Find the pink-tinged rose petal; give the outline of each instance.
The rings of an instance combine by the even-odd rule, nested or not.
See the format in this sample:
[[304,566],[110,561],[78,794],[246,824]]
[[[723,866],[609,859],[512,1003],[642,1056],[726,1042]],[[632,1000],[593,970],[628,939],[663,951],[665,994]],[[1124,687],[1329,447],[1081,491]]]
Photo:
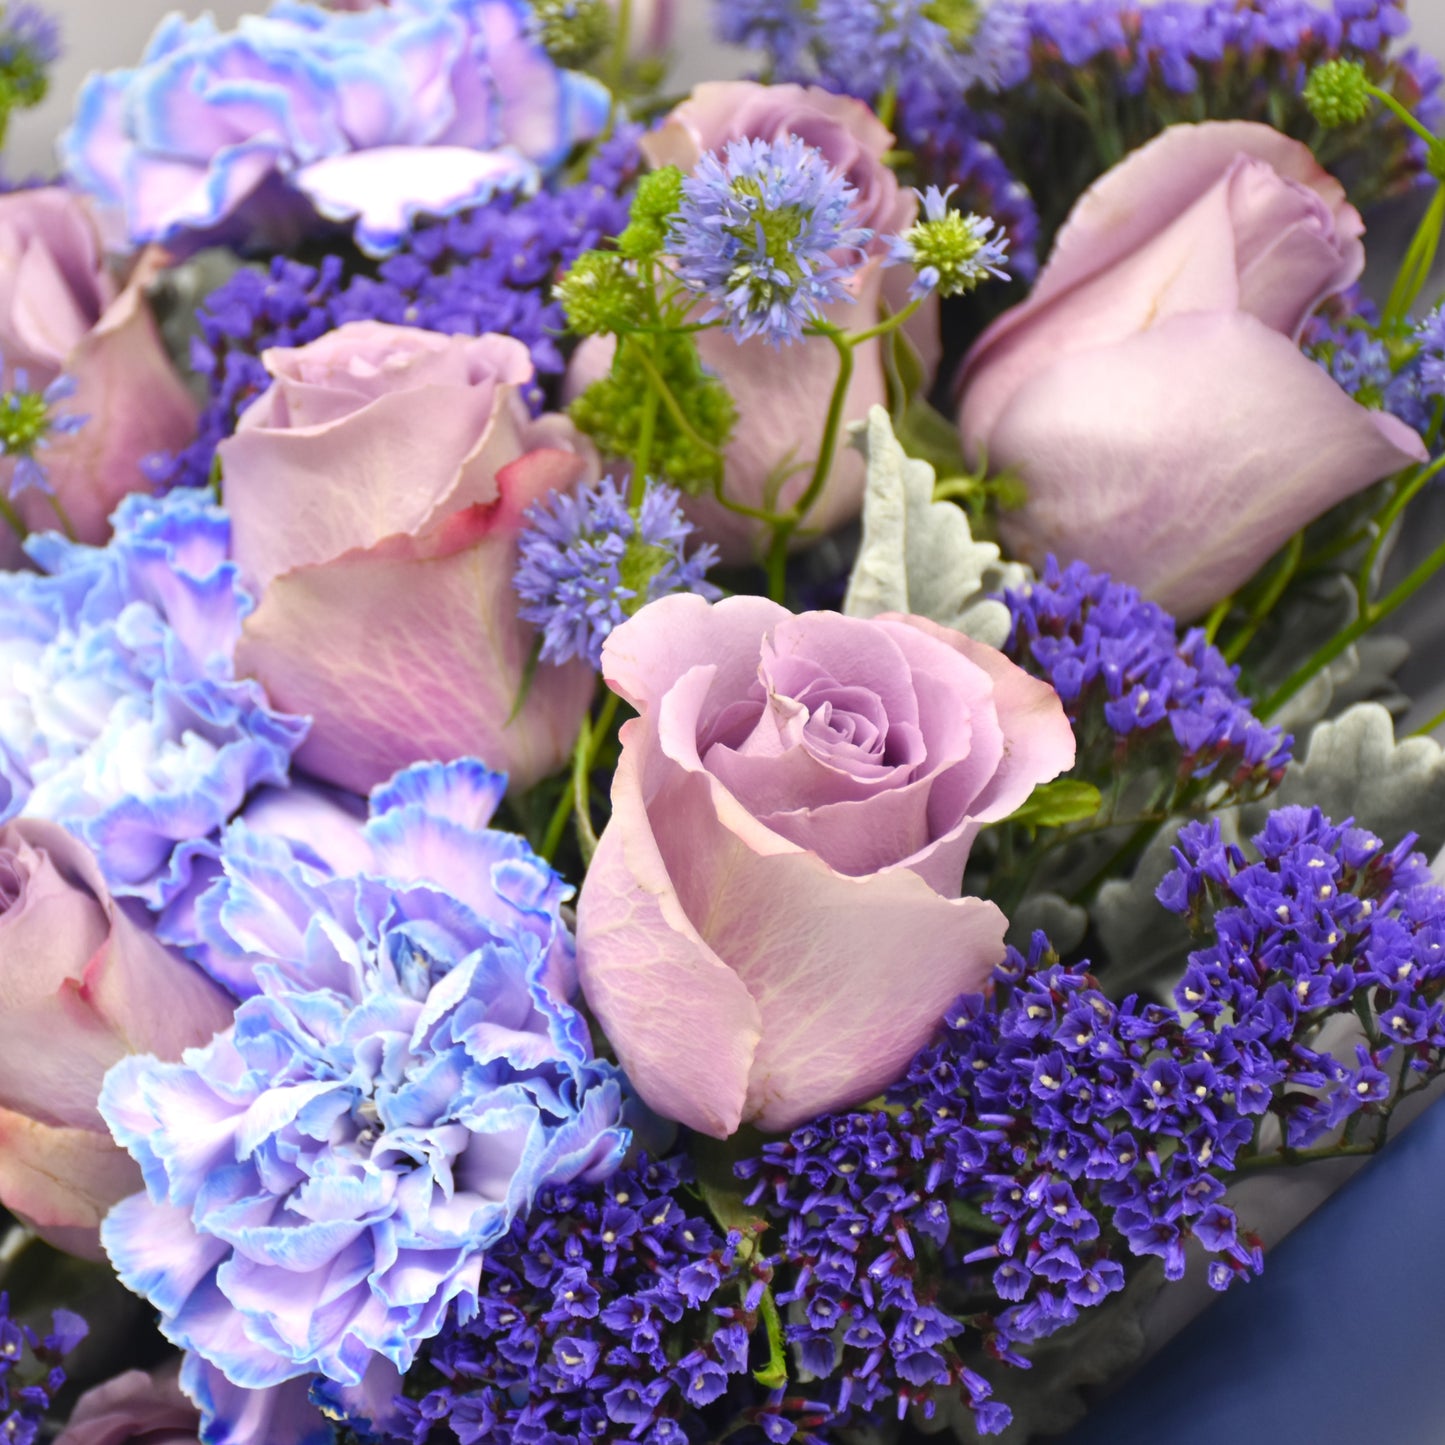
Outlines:
[[149,1052],[173,1059],[228,1025],[234,1009],[225,995],[192,965],[171,954],[112,903],[93,855],[54,823],[22,818],[0,829],[0,1203],[42,1227],[56,1246],[98,1258],[95,1228],[108,1206],[137,1187],[136,1167],[110,1137],[96,1105],[106,1070],[131,1052]]
[[[678,595],[651,604],[613,632],[603,649],[603,676],[641,714],[624,728],[611,818],[578,899],[578,971],[585,993],[630,1076],[654,1110],[722,1137],[746,1121],[775,1130],[872,1095],[896,1079],[958,994],[979,989],[1002,954],[1006,920],[992,903],[957,896],[969,845],[983,823],[1002,816],[1073,760],[1073,739],[1056,694],[997,653],[920,619],[795,615],[759,598],[734,598],[712,605]],[[909,765],[872,766],[896,722]]]
[[[759,1007],[734,972],[704,943],[682,909],[643,808],[638,754],[625,749],[612,786],[612,818],[585,877],[588,905],[578,918],[578,959],[596,961],[579,969],[586,997],[629,1076],[645,1100],[667,1100],[661,1112],[713,1137],[726,1137],[740,1126],[761,1028]],[[624,724],[624,741],[639,730],[637,722]]]
[[1078,202],[1033,293],[985,331],[965,362],[959,425],[967,453],[1017,471],[1029,501],[1003,518],[1005,540],[1036,564],[1049,551],[1110,572],[1184,615],[1196,615],[1247,578],[1284,539],[1340,500],[1423,454],[1418,437],[1389,417],[1369,418],[1297,351],[1303,325],[1320,302],[1357,279],[1363,266],[1362,221],[1306,146],[1249,121],[1171,127],[1101,178]]
[[314,721],[299,760],[320,778],[361,793],[411,762],[474,755],[524,788],[561,764],[570,752],[591,694],[591,672],[583,665],[537,668],[521,715],[512,716],[533,646],[534,631],[520,620],[512,581],[526,509],[558,489],[569,490],[596,477],[595,453],[562,416],[531,418],[519,392],[533,377],[526,348],[510,338],[446,336],[378,323],[351,323],[302,348],[269,351],[263,358],[276,381],[248,410],[237,434],[220,446],[236,563],[260,599],[239,643],[236,665],[262,681],[274,703],[285,697]]
[[[1301,525],[1375,480],[1428,456],[1416,433],[1392,416],[1362,408],[1286,338],[1247,315],[1181,316],[1097,354],[1079,354],[1039,373],[1021,387],[993,430],[989,454],[995,465],[1016,467],[1031,479],[1027,505],[1002,517],[1002,534],[1013,553],[1039,565],[1049,551],[1065,562],[1077,558],[1127,579],[1176,615],[1193,618],[1248,579]],[[1112,446],[1097,446],[1099,417],[1111,414]]]
[[514,788],[527,788],[568,754],[591,696],[594,676],[582,662],[537,669],[524,707],[510,722],[532,643],[528,629],[499,626],[496,619],[516,615],[511,579],[515,564],[515,537],[481,535],[459,550],[432,559],[349,553],[322,566],[298,568],[275,578],[246,624],[237,651],[237,669],[260,680],[276,707],[311,715],[314,727],[296,757],[299,765],[328,782],[362,793],[413,762],[473,755],[509,775]]
[[424,215],[449,215],[484,203],[501,191],[535,187],[538,179],[537,168],[519,154],[498,150],[478,150],[456,145],[379,147],[332,156],[301,168],[292,180],[322,215],[337,222],[356,221],[358,243],[373,254],[384,254],[396,248],[414,220]]
[[0,1107],[0,1201],[56,1248],[94,1260],[104,1258],[98,1239],[98,1226],[111,1205],[141,1188],[140,1169],[125,1151],[118,1149],[107,1133],[98,1130],[46,1126],[24,1115]]
[[128,1370],[85,1392],[76,1403],[63,1430],[56,1438],[55,1445],[199,1445],[200,1418],[195,1406],[182,1394],[178,1380],[178,1364],[148,1374],[140,1370]]

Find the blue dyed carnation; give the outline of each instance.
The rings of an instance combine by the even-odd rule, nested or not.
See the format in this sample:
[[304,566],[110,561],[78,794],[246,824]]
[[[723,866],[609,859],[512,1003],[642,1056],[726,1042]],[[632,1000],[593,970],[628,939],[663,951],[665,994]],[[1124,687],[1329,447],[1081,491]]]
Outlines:
[[113,233],[136,245],[154,241],[192,246],[216,240],[285,241],[321,217],[356,223],[357,243],[378,254],[394,248],[414,217],[472,207],[500,190],[533,186],[578,143],[601,131],[611,106],[606,88],[590,77],[557,68],[543,50],[525,0],[402,0],[345,14],[296,0],[279,0],[265,16],[245,17],[235,32],[220,32],[211,16],[188,22],[177,13],[160,24],[138,68],[92,75],[80,92],[75,123],[60,141],[65,174],[101,208]]
[[0,768],[0,822],[21,814],[52,819],[82,838],[95,854],[113,892],[160,910],[183,894],[198,859],[214,851],[213,839],[255,786],[286,782],[291,755],[304,736],[306,721],[273,711],[258,684],[235,678],[232,658],[242,621],[253,606],[229,560],[229,523],[224,513],[195,492],[179,492],[162,501],[132,494],[113,515],[114,537],[103,549],[72,543],[54,533],[30,537],[26,549],[44,573],[0,573]]
[[247,1391],[314,1374],[357,1387],[378,1355],[402,1372],[448,1317],[465,1323],[477,1312],[484,1253],[527,1213],[544,1185],[605,1178],[617,1165],[628,1142],[619,1072],[593,1056],[586,1024],[568,1003],[576,984],[572,942],[558,912],[569,890],[520,838],[486,828],[506,780],[467,760],[408,768],[372,793],[369,819],[356,833],[365,868],[344,874],[325,866],[307,845],[235,825],[224,836],[220,875],[197,905],[198,925],[226,981],[244,998],[231,1029],[177,1064],[132,1055],[108,1073],[99,1106],[117,1140],[139,1160],[147,1190],[115,1206],[101,1237],[122,1281],[159,1308],[163,1332]]
[[775,345],[800,340],[806,324],[821,319],[826,306],[851,297],[844,283],[857,269],[873,232],[855,225],[857,192],[820,152],[795,135],[778,140],[740,139],[728,143],[724,159],[708,152],[683,184],[683,200],[669,232],[667,247],[676,260],[678,279],[712,303],[702,319],[725,318],[728,331],[739,340],[761,335]]
[[693,592],[712,602],[722,594],[704,576],[717,559],[717,548],[706,543],[687,557],[684,544],[694,529],[683,517],[678,492],[664,485],[650,482],[635,518],[622,491],[610,476],[597,485],[574,494],[557,492],[547,501],[534,503],[526,513],[528,525],[519,539],[519,563],[513,584],[524,604],[518,615],[542,629],[542,661],[561,664],[577,656],[600,668],[602,646],[610,632],[652,600],[677,592]]

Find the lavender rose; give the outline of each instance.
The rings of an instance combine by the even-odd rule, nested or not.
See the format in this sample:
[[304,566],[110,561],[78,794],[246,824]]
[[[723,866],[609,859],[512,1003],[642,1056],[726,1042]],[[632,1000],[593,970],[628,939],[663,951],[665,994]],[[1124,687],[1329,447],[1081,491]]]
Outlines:
[[523,788],[560,765],[570,751],[592,692],[593,674],[584,663],[538,668],[519,716],[511,717],[534,641],[512,587],[523,514],[532,501],[596,476],[595,458],[568,420],[553,415],[532,420],[520,395],[534,374],[526,347],[511,338],[450,336],[370,322],[354,322],[298,349],[272,349],[262,357],[275,382],[243,415],[237,433],[219,448],[233,531],[233,556],[259,604],[243,626],[237,669],[260,680],[274,703],[315,720],[297,762],[326,781],[362,793],[411,762],[475,754]]
[[[83,201],[61,188],[41,188],[0,196],[0,350],[4,389],[13,389],[22,370],[29,390],[43,391],[63,373],[75,383],[75,391],[60,410],[89,420],[74,434],[54,433],[40,456],[51,488],[81,541],[103,543],[109,535],[108,517],[125,493],[148,487],[139,462],[153,451],[181,447],[194,435],[197,409],[169,362],[143,291],[157,264],[154,257],[144,258],[121,289],[105,267],[95,222]],[[20,518],[31,531],[58,527],[57,509],[45,492],[28,487],[13,499]],[[0,567],[21,565],[20,539],[0,523]],[[10,496],[16,461],[0,459],[0,496]]]
[[96,1106],[105,1070],[130,1052],[146,1051],[174,1060],[189,1046],[205,1043],[231,1022],[232,1005],[215,985],[135,926],[112,902],[91,853],[62,829],[42,820],[22,819],[0,829],[0,1202],[58,1247],[99,1259],[97,1227],[110,1205],[139,1188],[140,1174],[127,1154],[114,1144]]
[[[894,145],[891,133],[862,102],[811,87],[735,81],[701,84],[642,145],[654,165],[674,164],[689,173],[708,151],[722,152],[730,141],[742,138],[779,140],[793,134],[817,149],[859,192],[857,224],[883,235],[908,228],[917,216],[917,196],[900,186],[881,158]],[[824,338],[813,338],[779,349],[759,337],[740,344],[724,331],[704,331],[696,337],[702,361],[724,381],[738,408],[738,422],[725,458],[727,495],[754,508],[770,504],[769,489],[780,466],[793,466],[774,500],[779,509],[793,504],[807,486],[811,462],[818,452],[838,365],[836,349]],[[875,323],[886,283],[897,285],[899,302],[911,276],[903,269],[884,270],[886,244],[875,238],[866,263],[846,283],[854,299],[827,308],[827,319],[848,329]],[[864,458],[849,447],[840,447],[822,495],[806,517],[806,532],[815,535],[847,523],[860,512],[865,482]],[[686,513],[729,562],[747,562],[767,535],[765,528],[704,496],[686,500]],[[880,345],[875,340],[858,347],[843,420],[858,420],[887,397]],[[612,358],[612,341],[597,339],[580,347],[569,375],[569,391],[576,393],[607,370]]]
[[1075,744],[1056,693],[989,648],[917,617],[850,618],[831,613],[793,614],[762,598],[738,597],[710,606],[694,596],[672,596],[649,605],[609,636],[603,655],[604,678],[642,714],[625,725],[608,822],[578,903],[578,967],[585,995],[639,1092],[655,1110],[711,1135],[725,1137],[745,1122],[776,1130],[869,1096],[896,1078],[959,993],[978,989],[1002,955],[1006,919],[992,902],[959,896],[964,864],[979,829],[1018,808],[1035,785],[1072,766]]
[[1013,553],[1038,565],[1048,553],[1110,571],[1181,617],[1198,615],[1245,580],[1299,528],[1347,496],[1427,454],[1418,436],[1399,420],[1361,407],[1298,349],[1301,329],[1320,301],[1356,280],[1364,264],[1360,217],[1306,147],[1261,124],[1228,122],[1171,128],[1103,177],[1079,200],[1030,299],[1001,317],[974,346],[963,373],[960,427],[968,453],[1021,474],[1028,501],[1001,519],[1002,536]]
[[178,1366],[151,1374],[132,1369],[89,1390],[76,1402],[64,1431],[58,1436],[54,1445],[199,1445],[200,1417],[196,1407],[182,1394],[178,1381]]

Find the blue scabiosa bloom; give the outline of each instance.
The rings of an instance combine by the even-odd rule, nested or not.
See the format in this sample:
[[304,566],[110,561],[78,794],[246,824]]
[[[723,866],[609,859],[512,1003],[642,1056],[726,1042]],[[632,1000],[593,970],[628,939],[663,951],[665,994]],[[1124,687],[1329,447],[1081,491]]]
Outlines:
[[568,1003],[576,988],[572,941],[558,913],[569,890],[520,838],[486,827],[506,779],[468,760],[411,767],[372,792],[369,821],[358,826],[359,872],[334,872],[303,843],[233,825],[222,843],[221,873],[197,905],[198,926],[242,1001],[231,1029],[177,1064],[131,1055],[108,1073],[99,1105],[116,1138],[139,1160],[147,1189],[111,1210],[101,1239],[122,1280],[159,1308],[162,1331],[242,1390],[262,1390],[315,1374],[347,1387],[360,1386],[378,1355],[403,1373],[447,1318],[465,1324],[478,1312],[484,1257],[551,1183],[600,1181],[616,1168],[630,1139],[619,1072],[593,1056],[586,1022]]
[[305,721],[273,711],[258,684],[235,678],[232,657],[242,620],[253,606],[228,559],[230,525],[224,513],[191,491],[160,500],[132,494],[113,515],[114,539],[103,549],[72,543],[53,533],[29,538],[26,549],[43,573],[0,573],[0,777],[0,822],[20,814],[51,819],[80,837],[94,852],[113,892],[161,910],[185,892],[198,859],[214,851],[214,837],[255,786],[286,782],[291,754],[305,734]]
[[919,299],[935,291],[944,296],[960,295],[972,290],[989,276],[1008,281],[1007,260],[1008,238],[986,217],[950,210],[948,202],[955,186],[943,191],[932,185],[922,196],[923,217],[902,235],[889,238],[889,258],[896,264],[910,264],[918,274],[909,292],[911,299]]
[[854,225],[857,191],[812,147],[794,134],[780,140],[742,139],[729,142],[724,158],[709,152],[683,184],[683,200],[668,235],[668,251],[676,258],[678,279],[713,303],[703,319],[725,318],[729,332],[739,341],[761,335],[775,345],[801,339],[805,325],[821,318],[825,306],[851,298],[844,283],[860,265],[873,232]]
[[[54,436],[74,435],[89,419],[82,414],[56,412],[55,408],[75,395],[76,385],[74,378],[60,374],[41,391],[31,390],[26,369],[16,368],[10,389],[0,394],[0,457],[12,462],[8,491],[11,499],[32,488],[52,496],[48,474],[40,455]],[[5,364],[0,356],[0,371]]]
[[527,513],[528,528],[521,534],[514,585],[524,604],[518,615],[542,629],[542,660],[559,664],[577,656],[600,668],[602,646],[610,632],[647,603],[675,592],[693,592],[712,602],[722,593],[704,577],[717,558],[716,547],[706,543],[687,557],[684,544],[694,528],[683,518],[676,490],[651,481],[635,517],[622,491],[610,476],[596,486],[573,493],[556,492],[549,501],[534,503]]

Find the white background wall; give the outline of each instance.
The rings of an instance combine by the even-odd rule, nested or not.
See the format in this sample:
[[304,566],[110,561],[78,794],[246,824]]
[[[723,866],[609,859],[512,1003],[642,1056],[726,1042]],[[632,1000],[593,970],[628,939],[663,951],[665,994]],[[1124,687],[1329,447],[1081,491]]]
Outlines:
[[[210,10],[223,25],[231,25],[240,14],[263,9],[265,0],[104,0],[38,0],[47,11],[58,16],[64,30],[65,54],[55,73],[52,96],[41,108],[15,118],[7,151],[7,169],[14,175],[48,169],[54,138],[67,122],[72,98],[81,79],[91,69],[116,67],[132,63],[139,55],[152,29],[163,15],[178,9],[191,16]],[[680,79],[687,83],[734,67],[738,62],[711,39],[709,24],[714,0],[678,0],[682,15]],[[1415,39],[1438,56],[1445,58],[1445,0],[1410,0]]]

